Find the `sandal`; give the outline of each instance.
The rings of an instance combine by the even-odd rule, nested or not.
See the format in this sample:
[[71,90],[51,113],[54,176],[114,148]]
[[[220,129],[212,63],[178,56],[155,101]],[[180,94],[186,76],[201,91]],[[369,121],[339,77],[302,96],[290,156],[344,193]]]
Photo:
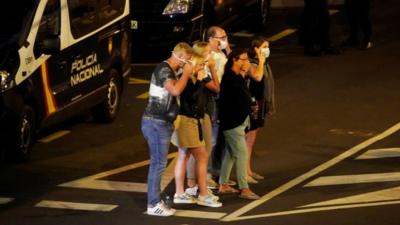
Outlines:
[[218,192],[220,194],[238,193],[239,193],[239,190],[236,189],[231,187],[232,186],[224,185],[220,185]]

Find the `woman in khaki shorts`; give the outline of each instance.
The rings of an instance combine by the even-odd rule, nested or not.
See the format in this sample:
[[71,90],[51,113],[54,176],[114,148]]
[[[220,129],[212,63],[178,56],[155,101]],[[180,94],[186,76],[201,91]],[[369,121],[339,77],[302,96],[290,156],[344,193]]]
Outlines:
[[[207,186],[207,172],[208,156],[205,145],[203,129],[204,123],[205,106],[206,102],[205,87],[206,83],[210,82],[211,78],[206,78],[204,69],[205,65],[205,58],[201,55],[195,54],[192,59],[194,69],[193,74],[180,97],[180,121],[176,130],[178,139],[179,153],[177,162],[175,168],[175,174],[176,192],[174,196],[174,203],[182,203],[191,204],[196,203],[200,205],[212,207],[221,207],[222,203],[218,201],[219,198],[208,191]],[[199,188],[199,194],[197,200],[192,196],[184,192],[184,182],[186,166],[190,153],[194,156],[196,163],[196,175]]]

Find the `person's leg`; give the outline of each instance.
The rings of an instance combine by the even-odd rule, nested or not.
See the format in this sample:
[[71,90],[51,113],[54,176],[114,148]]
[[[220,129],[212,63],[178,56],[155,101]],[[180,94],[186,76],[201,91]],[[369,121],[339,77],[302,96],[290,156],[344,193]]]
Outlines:
[[365,1],[360,1],[358,2],[360,10],[360,24],[363,34],[363,40],[362,40],[364,44],[370,42],[371,40],[372,32],[372,28],[370,12],[370,0],[363,0]]
[[235,159],[236,172],[236,176],[238,183],[239,189],[248,188],[247,177],[247,172],[246,167],[248,155],[247,157],[247,148],[245,140],[245,126],[242,125],[230,130],[224,131],[224,133],[226,140],[226,144],[232,153]]
[[186,170],[187,174],[187,183],[188,187],[194,187],[196,184],[196,162],[194,157],[193,154],[190,154],[190,157],[188,158]]
[[194,148],[189,148],[189,150],[194,157],[196,162],[195,164],[196,172],[197,182],[199,189],[199,194],[204,196],[208,194],[207,183],[207,170],[208,156],[204,145],[200,147]]
[[247,132],[245,137],[246,141],[247,149],[248,153],[248,157],[246,169],[248,177],[249,176],[251,176],[253,172],[252,173],[251,164],[251,159],[253,148],[255,141],[257,133],[257,129],[253,130],[251,130]]
[[355,6],[356,2],[356,0],[345,0],[345,12],[347,17],[349,28],[349,35],[346,40],[342,43],[342,45],[347,46],[353,46],[358,44],[358,21],[357,10]]
[[148,203],[148,207],[154,207],[161,201],[160,196],[160,189],[161,177],[164,171],[167,164],[167,157],[169,146],[172,130],[172,125],[166,122],[162,122],[149,119],[142,119],[142,131],[145,138],[148,144],[149,151],[150,155],[150,162],[147,181],[148,189],[147,188]]
[[190,154],[189,154],[187,149],[183,148],[179,148],[178,158],[176,163],[174,172],[175,178],[175,182],[176,188],[175,193],[179,195],[183,194],[184,192],[185,169],[186,167],[188,158]]

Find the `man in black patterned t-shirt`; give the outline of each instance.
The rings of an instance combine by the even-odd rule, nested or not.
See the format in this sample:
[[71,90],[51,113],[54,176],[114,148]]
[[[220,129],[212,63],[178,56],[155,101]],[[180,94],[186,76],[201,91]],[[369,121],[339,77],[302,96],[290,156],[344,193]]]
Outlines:
[[[170,58],[157,65],[157,66],[152,74],[149,92],[149,101],[146,107],[142,118],[142,122],[141,126],[143,134],[148,144],[150,156],[150,165],[148,175],[148,193],[147,214],[158,216],[170,216],[174,214],[175,210],[166,206],[164,202],[160,200],[160,185],[162,173],[164,172],[167,162],[167,156],[173,128],[173,123],[179,111],[177,98],[184,89],[193,69],[189,62],[192,55],[192,48],[186,43],[178,43],[175,47]],[[181,70],[183,74],[178,78]]]

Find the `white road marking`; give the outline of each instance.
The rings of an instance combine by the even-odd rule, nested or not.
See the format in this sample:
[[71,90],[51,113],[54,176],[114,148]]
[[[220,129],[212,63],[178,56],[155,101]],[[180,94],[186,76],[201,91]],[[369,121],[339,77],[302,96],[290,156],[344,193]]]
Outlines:
[[131,66],[148,66],[151,67],[149,66],[153,67],[159,64],[160,63],[131,63]]
[[267,41],[273,42],[278,40],[284,37],[296,32],[297,30],[298,29],[294,29],[288,28],[290,29],[286,29],[281,32],[278,33],[266,39],[269,40]]
[[145,99],[149,98],[149,92],[146,92],[142,94],[137,96],[136,98],[141,99]]
[[270,200],[280,194],[300,184],[306,180],[333,166],[338,163],[347,158],[359,152],[367,147],[372,144],[396,132],[400,129],[400,123],[398,123],[381,133],[361,143],[346,151],[332,159],[318,166],[304,174],[290,181],[270,192],[263,196],[258,200],[256,200],[245,206],[228,215],[221,220],[224,221],[233,221],[247,219],[264,217],[268,217],[270,214],[263,214],[251,216],[240,216],[246,213],[260,205]]
[[55,201],[47,200],[43,200],[35,205],[35,207],[55,208],[60,209],[80,210],[91,211],[104,211],[106,212],[111,211],[117,207],[119,206],[117,205],[101,204],[83,203],[75,202]]
[[251,33],[250,33],[247,31],[239,31],[241,32],[236,32],[232,34],[232,36],[241,37],[254,37],[255,35]]
[[129,79],[128,83],[131,84],[148,84],[151,82],[148,80],[141,79],[135,78],[129,78]]
[[6,204],[14,200],[15,199],[11,198],[0,197],[0,204]]
[[[135,192],[147,192],[147,184],[145,183],[128,182],[112,181],[101,179],[116,174],[121,173],[141,167],[149,165],[150,161],[146,160],[144,161],[128,165],[108,171],[97,174],[80,179],[58,185],[63,187],[78,188],[90,189],[101,190],[118,191]],[[168,154],[168,159],[173,159],[169,164],[166,169],[163,175],[161,182],[161,189],[164,190],[167,185],[174,179],[174,168],[176,163],[178,152]]]
[[214,212],[204,211],[183,210],[182,210],[177,210],[174,216],[183,217],[197,218],[206,219],[220,219],[226,215],[227,213]]
[[336,206],[331,206],[315,208],[302,209],[298,209],[294,210],[277,212],[264,214],[248,216],[242,216],[236,219],[235,220],[235,221],[240,220],[247,220],[252,219],[263,218],[281,216],[297,214],[315,212],[324,211],[328,211],[342,209],[358,208],[365,207],[388,205],[400,204],[400,201],[390,201],[386,202],[365,203],[357,204],[346,205]]
[[39,141],[37,142],[48,143],[52,141],[62,137],[70,133],[70,131],[66,130],[61,130],[63,131],[58,131],[41,139],[37,140]]
[[357,159],[361,160],[362,159],[372,159],[383,158],[396,157],[400,157],[400,148],[384,148],[382,149],[376,149],[370,150],[361,155],[356,158]]
[[364,183],[383,182],[396,181],[400,181],[400,172],[393,172],[391,173],[384,173],[362,174],[347,175],[333,176],[328,176],[320,177],[316,179],[305,185],[303,187],[324,186],[332,185],[353,184]]
[[379,202],[400,200],[400,186],[396,187],[382,190],[356,195],[326,201],[305,205],[299,208],[314,207],[328,206],[335,205],[346,205],[353,204],[368,203]]

